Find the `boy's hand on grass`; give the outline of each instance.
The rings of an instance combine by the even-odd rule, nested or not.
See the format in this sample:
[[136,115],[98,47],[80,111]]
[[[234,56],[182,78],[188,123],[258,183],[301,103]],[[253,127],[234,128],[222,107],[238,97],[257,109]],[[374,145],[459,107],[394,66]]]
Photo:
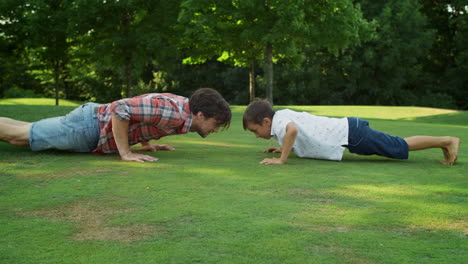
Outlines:
[[259,163],[261,164],[265,164],[269,165],[276,164],[282,164],[286,163],[284,162],[279,158],[267,158],[265,159]]
[[263,152],[265,153],[269,152],[274,153],[281,153],[282,151],[282,149],[277,147],[272,147],[267,149]]

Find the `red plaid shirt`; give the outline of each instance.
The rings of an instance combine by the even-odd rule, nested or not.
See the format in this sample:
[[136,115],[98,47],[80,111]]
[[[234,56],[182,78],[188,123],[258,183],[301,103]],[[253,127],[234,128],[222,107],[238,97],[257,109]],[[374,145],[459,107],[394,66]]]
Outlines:
[[138,143],[147,142],[153,139],[158,139],[167,135],[182,134],[187,133],[191,125],[193,116],[188,103],[188,98],[167,93],[153,93],[141,95],[136,97],[118,100],[112,103],[103,105],[98,108],[98,118],[100,129],[100,138],[98,142],[97,148],[92,151],[95,153],[109,153],[118,152],[112,130],[112,112],[114,112],[119,119],[129,121],[128,141],[130,146]]

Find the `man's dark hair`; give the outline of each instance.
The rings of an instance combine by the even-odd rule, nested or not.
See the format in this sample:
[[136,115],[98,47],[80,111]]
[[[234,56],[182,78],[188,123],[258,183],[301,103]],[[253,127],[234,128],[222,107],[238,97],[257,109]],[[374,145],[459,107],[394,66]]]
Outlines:
[[201,111],[206,118],[213,118],[219,123],[221,127],[227,128],[229,127],[232,115],[229,105],[221,95],[220,93],[215,90],[211,88],[200,88],[195,91],[192,95],[189,100],[189,105],[192,113],[196,114]]
[[264,118],[268,118],[273,119],[275,112],[270,102],[264,99],[260,99],[256,98],[255,100],[248,105],[244,113],[243,118],[243,124],[244,130],[246,130],[249,122],[250,123],[261,125],[262,123]]

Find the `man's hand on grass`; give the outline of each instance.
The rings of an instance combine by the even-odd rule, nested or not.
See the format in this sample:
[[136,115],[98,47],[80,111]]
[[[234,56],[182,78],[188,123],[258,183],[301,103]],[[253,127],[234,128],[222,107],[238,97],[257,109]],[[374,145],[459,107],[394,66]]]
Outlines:
[[157,161],[158,159],[158,158],[147,155],[137,153],[129,152],[120,156],[123,161],[135,161],[139,162],[152,161]]
[[164,150],[168,150],[170,151],[175,150],[174,148],[170,146],[165,144],[160,144],[162,145],[157,144],[145,143],[147,144],[142,143],[142,145],[141,150],[148,151],[155,151]]

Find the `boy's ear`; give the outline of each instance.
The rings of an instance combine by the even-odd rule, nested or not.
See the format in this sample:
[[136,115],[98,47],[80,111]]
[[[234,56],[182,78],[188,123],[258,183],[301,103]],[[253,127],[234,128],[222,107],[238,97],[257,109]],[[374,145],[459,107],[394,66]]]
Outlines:
[[267,126],[271,125],[272,121],[270,118],[265,117],[264,119],[263,117],[262,124],[263,125],[267,125]]

